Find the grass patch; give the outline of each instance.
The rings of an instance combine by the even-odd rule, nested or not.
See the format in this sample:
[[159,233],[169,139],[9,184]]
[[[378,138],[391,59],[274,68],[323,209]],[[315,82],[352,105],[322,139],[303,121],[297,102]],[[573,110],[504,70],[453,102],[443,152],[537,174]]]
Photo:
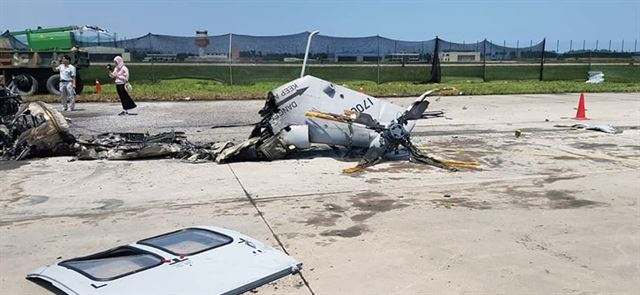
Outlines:
[[[640,92],[640,84],[631,82],[625,83],[607,82],[597,85],[585,83],[581,81],[500,81],[482,82],[475,78],[463,80],[455,79],[439,84],[417,84],[409,82],[392,82],[380,84],[369,81],[334,81],[354,90],[364,87],[366,93],[378,97],[401,96],[417,96],[430,89],[441,86],[452,86],[461,90],[466,95],[515,94],[597,92]],[[196,100],[232,100],[265,99],[267,92],[283,84],[279,82],[261,82],[244,85],[229,85],[216,81],[193,79],[173,79],[154,82],[134,82],[132,96],[137,101],[165,101]],[[78,97],[78,101],[85,102],[115,102],[119,101],[113,84],[103,85],[101,93],[96,94],[94,88],[87,86],[84,93]],[[24,98],[27,101],[41,100],[48,102],[58,102],[58,97],[51,95],[38,95]]]
[[[206,65],[202,66],[180,65],[149,65],[130,65],[130,72],[134,83],[143,83],[177,79],[197,79],[218,81],[225,84],[242,85],[250,85],[255,83],[268,82],[284,83],[299,77],[300,67],[296,66],[257,66],[235,65],[231,67],[226,65]],[[330,81],[368,81],[384,83],[391,82],[422,82],[430,80],[431,65],[402,67],[398,65],[377,67],[372,64],[367,66],[309,66],[307,73]],[[457,80],[467,80],[471,79],[491,81],[514,80],[518,81],[529,80],[535,81],[540,79],[540,66],[536,64],[522,65],[479,65],[457,66],[444,64],[441,69],[442,81],[447,82]],[[548,64],[544,66],[543,81],[584,81],[589,70],[603,71],[607,82],[640,82],[640,66],[635,65],[564,65]],[[81,70],[81,76],[86,85],[93,85],[96,78],[104,84],[111,83],[112,79],[108,77],[106,69],[102,66],[91,66]]]

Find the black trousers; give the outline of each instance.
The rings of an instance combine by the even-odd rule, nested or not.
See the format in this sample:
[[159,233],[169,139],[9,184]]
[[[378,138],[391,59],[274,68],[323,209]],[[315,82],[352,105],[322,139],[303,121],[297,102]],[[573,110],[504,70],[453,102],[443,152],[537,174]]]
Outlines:
[[136,105],[125,89],[125,85],[123,84],[116,84],[116,88],[117,92],[122,104],[122,106],[124,110],[128,110],[132,109],[136,107]]

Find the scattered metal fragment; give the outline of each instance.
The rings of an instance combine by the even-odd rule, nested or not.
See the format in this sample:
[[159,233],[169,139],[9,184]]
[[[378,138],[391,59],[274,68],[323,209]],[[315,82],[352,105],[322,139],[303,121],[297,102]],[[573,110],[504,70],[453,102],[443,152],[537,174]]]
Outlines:
[[611,134],[618,134],[624,132],[621,130],[619,130],[612,126],[608,124],[591,124],[577,123],[579,124],[567,125],[554,125],[554,127],[564,128],[568,128],[571,130],[587,130],[598,131]]
[[584,83],[595,84],[599,84],[604,82],[604,73],[600,71],[589,71],[587,75],[587,81]]
[[[235,231],[208,226],[183,229],[146,239],[87,256],[69,259],[36,269],[27,275],[28,279],[58,294],[241,294],[289,275],[299,273],[302,266],[296,259],[259,241]],[[171,282],[164,285],[158,282]]]
[[583,129],[588,130],[599,131],[612,134],[622,133],[621,129],[620,131],[616,130],[613,126],[606,124],[585,124],[579,123],[571,126],[572,129]]

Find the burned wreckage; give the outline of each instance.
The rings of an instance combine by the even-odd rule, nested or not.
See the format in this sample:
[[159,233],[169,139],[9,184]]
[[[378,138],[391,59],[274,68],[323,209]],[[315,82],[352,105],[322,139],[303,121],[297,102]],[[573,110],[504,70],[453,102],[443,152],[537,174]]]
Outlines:
[[23,104],[19,95],[14,92],[11,82],[7,87],[0,85],[0,158],[5,159],[12,159],[19,160],[37,157],[42,157],[66,155],[73,155],[75,139],[69,132],[69,127],[64,117],[49,105],[42,102],[35,102]]
[[119,160],[165,157],[179,158],[191,162],[213,161],[220,163],[240,161],[269,161],[285,158],[293,152],[308,149],[314,144],[352,148],[366,149],[358,165],[344,172],[356,172],[381,161],[389,153],[398,153],[400,146],[407,149],[410,161],[423,163],[450,170],[455,170],[454,166],[464,167],[469,164],[434,159],[420,151],[410,140],[410,133],[419,119],[442,116],[442,112],[425,112],[429,104],[426,98],[432,95],[445,95],[457,92],[454,88],[440,88],[428,91],[422,95],[407,109],[385,101],[312,76],[304,76],[269,92],[264,106],[259,112],[261,119],[254,127],[248,139],[240,144],[228,142],[203,144],[190,142],[183,132],[168,132],[152,135],[141,133],[107,133],[96,135],[72,135],[69,131],[69,126],[64,117],[48,104],[40,102],[22,104],[19,96],[5,87],[1,88],[2,111],[0,155],[3,159],[21,160],[36,157],[61,156],[74,156],[80,160],[102,159]]
[[309,35],[300,77],[269,92],[264,106],[259,112],[261,119],[255,126],[248,139],[237,145],[229,142],[200,144],[190,142],[182,132],[170,132],[153,135],[138,133],[106,133],[93,136],[74,136],[69,133],[69,127],[63,116],[50,106],[41,102],[20,105],[20,100],[14,92],[3,87],[1,133],[0,158],[18,160],[36,157],[63,155],[75,155],[77,159],[101,159],[124,160],[157,157],[174,157],[192,162],[213,161],[220,163],[239,161],[268,161],[285,158],[291,153],[310,148],[312,144],[322,144],[334,147],[342,146],[348,149],[367,149],[356,166],[343,171],[347,173],[358,172],[381,161],[390,153],[398,154],[402,145],[408,152],[409,160],[454,171],[458,167],[475,167],[478,163],[439,160],[426,155],[411,142],[410,134],[419,119],[442,116],[443,112],[425,112],[429,104],[426,97],[436,95],[460,94],[455,88],[438,88],[425,92],[407,109],[391,103],[306,74],[305,69],[312,37],[319,32],[315,31]]

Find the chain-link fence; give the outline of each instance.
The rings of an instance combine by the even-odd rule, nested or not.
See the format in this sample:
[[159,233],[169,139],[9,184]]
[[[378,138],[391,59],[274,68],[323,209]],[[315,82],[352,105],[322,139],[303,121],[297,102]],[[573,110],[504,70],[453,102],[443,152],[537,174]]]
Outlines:
[[[437,82],[455,80],[584,80],[589,70],[604,70],[608,81],[640,81],[637,56],[637,41],[625,44],[608,44],[608,49],[598,49],[598,43],[588,49],[585,40],[581,49],[571,41],[564,53],[560,53],[560,40],[550,45],[545,40],[522,42],[495,42],[491,40],[456,43],[437,38],[423,41],[401,41],[378,36],[350,38],[319,35],[314,37],[310,48],[308,74],[335,81],[365,80],[380,83],[399,81],[424,82]],[[134,78],[140,80],[152,80],[183,78],[194,78],[214,80],[229,84],[243,84],[264,81],[284,82],[298,77],[309,32],[280,36],[255,36],[232,34],[208,36],[205,31],[195,37],[185,37],[149,34],[138,38],[118,40],[117,38],[76,36],[80,47],[90,52],[92,62],[97,65],[85,70],[85,79],[106,78],[100,62],[108,62],[116,55],[123,55],[136,74]]]

